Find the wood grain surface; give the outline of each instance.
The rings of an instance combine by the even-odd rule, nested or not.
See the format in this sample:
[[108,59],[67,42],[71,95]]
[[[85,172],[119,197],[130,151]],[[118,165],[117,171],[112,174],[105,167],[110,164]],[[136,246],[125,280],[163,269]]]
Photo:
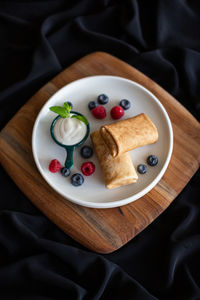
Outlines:
[[[120,60],[106,53],[100,52],[95,52],[84,57],[69,67],[49,82],[36,93],[18,112],[9,122],[0,133],[0,162],[7,172],[18,186],[31,201],[35,205],[53,222],[67,234],[86,247],[94,251],[101,253],[109,253],[116,250],[125,244],[134,237],[153,221],[158,216],[163,212],[182,190],[199,167],[200,157],[200,126],[196,119],[179,103],[168,93],[153,81],[137,70]],[[118,208],[104,209],[96,209],[83,207],[72,203],[63,198],[52,189],[41,176],[37,169],[32,155],[31,142],[32,130],[36,117],[44,103],[59,89],[65,85],[75,80],[92,75],[115,75],[127,78],[137,82],[147,88],[161,101],[168,113],[172,123],[174,134],[174,146],[172,158],[166,172],[163,177],[153,190],[138,200],[127,205]]]

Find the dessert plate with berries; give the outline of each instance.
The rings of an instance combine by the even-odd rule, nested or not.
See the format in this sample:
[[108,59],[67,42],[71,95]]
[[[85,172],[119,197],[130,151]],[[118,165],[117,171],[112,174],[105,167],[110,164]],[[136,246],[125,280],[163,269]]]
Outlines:
[[[80,205],[96,208],[106,208],[122,206],[138,199],[150,191],[160,180],[167,168],[171,157],[173,146],[173,135],[171,123],[165,108],[153,94],[145,88],[138,84],[130,80],[115,76],[91,76],[73,82],[65,86],[53,95],[45,104],[41,110],[35,122],[32,137],[32,148],[35,161],[39,171],[49,185],[66,199]],[[59,115],[70,117],[73,113],[73,111],[82,114],[89,124],[90,128],[90,134],[94,131],[99,130],[101,126],[136,116],[142,113],[147,114],[153,122],[157,128],[159,137],[157,142],[130,151],[131,160],[138,176],[137,182],[111,189],[105,187],[104,177],[91,141],[90,136],[78,147],[74,149],[73,158],[73,165],[68,169],[65,164],[66,160],[66,153],[64,149],[57,144],[52,138],[50,130],[53,120]],[[73,122],[78,121],[73,119],[67,121],[67,126]],[[58,135],[61,130],[58,128]]]

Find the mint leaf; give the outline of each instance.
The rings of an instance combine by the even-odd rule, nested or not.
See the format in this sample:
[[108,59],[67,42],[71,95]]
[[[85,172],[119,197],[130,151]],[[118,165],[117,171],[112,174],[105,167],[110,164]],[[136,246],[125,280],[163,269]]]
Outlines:
[[53,106],[49,108],[50,110],[58,114],[63,118],[67,118],[69,115],[69,113],[66,109],[66,108],[58,106]]
[[64,102],[64,106],[67,112],[70,113],[70,112],[72,108],[67,102]]
[[66,102],[64,102],[64,107],[58,106],[53,106],[49,108],[52,111],[58,114],[63,118],[65,118],[69,117],[71,109],[71,106]]
[[86,117],[79,115],[75,115],[75,114],[70,117],[72,118],[76,118],[84,123],[86,124],[84,125],[88,125],[88,121]]

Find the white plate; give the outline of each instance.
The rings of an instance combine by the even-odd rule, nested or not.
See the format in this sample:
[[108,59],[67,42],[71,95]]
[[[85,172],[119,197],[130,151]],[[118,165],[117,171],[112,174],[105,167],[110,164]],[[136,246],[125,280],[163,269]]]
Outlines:
[[[35,161],[38,168],[41,174],[51,187],[68,200],[84,206],[96,208],[106,208],[122,206],[136,200],[144,195],[152,189],[159,181],[165,172],[171,157],[173,146],[173,134],[170,120],[164,108],[157,98],[149,91],[140,85],[132,81],[116,76],[91,76],[73,82],[65,86],[53,95],[45,104],[41,110],[35,122],[32,138],[32,148]],[[69,101],[73,103],[73,110],[78,111],[85,115],[88,119],[91,127],[91,132],[97,129],[104,124],[114,122],[110,116],[110,110],[113,106],[118,105],[120,100],[124,98],[131,100],[131,108],[126,111],[122,119],[131,117],[143,112],[147,114],[155,124],[158,129],[159,139],[155,144],[145,146],[134,150],[130,152],[135,168],[141,163],[146,163],[146,159],[148,155],[153,154],[157,156],[159,160],[158,166],[152,167],[148,166],[148,172],[144,175],[138,174],[138,182],[111,190],[109,190],[105,187],[103,177],[96,156],[86,160],[79,155],[80,148],[76,149],[74,155],[74,164],[70,174],[81,173],[80,168],[81,164],[86,161],[93,161],[96,166],[96,170],[94,174],[88,177],[84,176],[85,181],[83,185],[75,188],[70,182],[70,176],[66,178],[59,173],[51,173],[48,169],[49,162],[56,157],[63,165],[66,157],[65,149],[57,145],[52,139],[50,135],[50,125],[56,114],[50,111],[49,107],[55,105],[63,105],[64,101]],[[109,102],[105,107],[107,111],[107,117],[101,121],[94,118],[88,108],[88,103],[93,100],[96,100],[98,95],[105,92],[109,97]],[[89,137],[84,145],[91,145],[91,141]]]

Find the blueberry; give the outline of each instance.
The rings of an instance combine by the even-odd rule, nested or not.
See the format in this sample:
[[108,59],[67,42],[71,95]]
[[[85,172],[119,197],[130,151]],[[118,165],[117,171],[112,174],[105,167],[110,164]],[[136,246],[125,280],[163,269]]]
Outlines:
[[72,174],[71,181],[72,185],[77,186],[79,186],[83,184],[84,182],[84,178],[81,174],[77,173],[73,175]]
[[147,166],[144,164],[139,164],[137,167],[137,171],[141,174],[145,174],[147,171]]
[[65,167],[64,167],[60,170],[62,175],[62,176],[66,177],[70,175],[70,170]]
[[150,166],[156,166],[158,163],[158,158],[154,155],[150,155],[149,157],[148,155],[147,162]]
[[88,104],[89,111],[90,110],[91,110],[99,105],[98,104],[98,103],[94,101],[90,101]]
[[73,108],[73,104],[71,102],[67,101],[68,105],[71,106],[71,110]]
[[125,110],[128,110],[131,106],[131,105],[130,101],[126,99],[122,99],[120,102],[120,106]]
[[93,154],[93,149],[89,146],[83,146],[81,149],[80,153],[82,157],[87,159],[91,157]]
[[104,105],[108,103],[109,99],[107,95],[103,94],[100,94],[97,99],[98,99],[99,104],[100,104]]

